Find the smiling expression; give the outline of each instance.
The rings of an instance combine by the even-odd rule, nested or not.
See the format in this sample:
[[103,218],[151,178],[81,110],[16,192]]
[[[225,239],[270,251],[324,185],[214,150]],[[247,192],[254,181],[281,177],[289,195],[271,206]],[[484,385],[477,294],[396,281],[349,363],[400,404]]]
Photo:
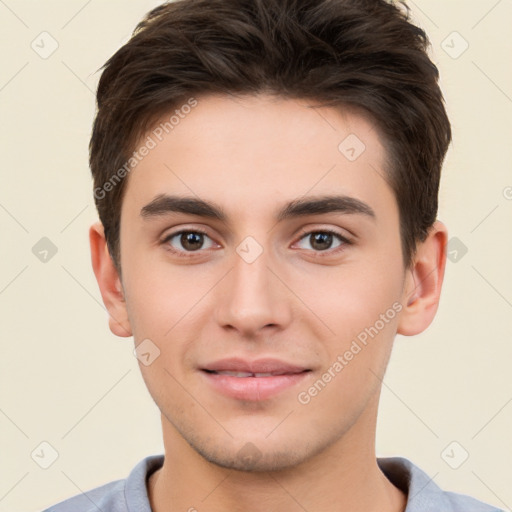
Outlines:
[[[129,325],[137,345],[147,339],[160,353],[150,365],[140,365],[144,380],[164,419],[164,436],[183,439],[208,460],[225,467],[263,470],[289,467],[303,462],[333,445],[371,437],[380,387],[400,317],[393,314],[357,353],[353,344],[360,334],[373,326],[394,305],[406,302],[397,201],[385,178],[386,151],[371,120],[352,111],[326,107],[310,108],[307,102],[259,95],[236,99],[225,96],[200,97],[196,108],[140,161],[129,177],[121,211],[120,248],[123,287]],[[343,141],[360,141],[357,159]],[[348,350],[355,354],[340,367],[335,364]],[[321,387],[318,382],[327,371],[332,377]],[[244,457],[246,450],[257,452],[257,456]],[[301,393],[315,399],[300,402]]]

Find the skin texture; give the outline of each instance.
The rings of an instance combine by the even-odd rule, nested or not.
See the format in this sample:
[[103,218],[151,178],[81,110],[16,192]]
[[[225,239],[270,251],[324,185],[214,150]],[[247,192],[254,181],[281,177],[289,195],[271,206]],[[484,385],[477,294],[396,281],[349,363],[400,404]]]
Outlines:
[[[402,263],[397,201],[384,176],[386,150],[370,119],[355,112],[328,107],[314,108],[306,101],[259,95],[239,98],[224,96],[199,97],[197,106],[131,172],[122,204],[120,238],[122,280],[108,254],[101,224],[92,225],[90,233],[93,266],[110,319],[111,331],[120,336],[134,336],[135,346],[149,338],[161,353],[149,366],[138,362],[147,387],[161,413],[165,449],[165,464],[149,480],[149,495],[153,510],[264,511],[279,509],[289,511],[404,511],[406,497],[386,479],[375,462],[375,427],[381,384],[396,333],[413,336],[427,328],[436,314],[444,273],[447,230],[438,220],[424,243],[419,244],[413,265],[406,270]],[[241,400],[222,395],[210,385],[200,367],[227,356],[252,360],[268,356],[311,369],[301,382],[263,401]],[[289,200],[334,194],[360,199],[375,211],[375,219],[365,214],[332,212],[277,221],[276,214]],[[160,194],[183,195],[213,202],[224,209],[228,223],[179,212],[143,217],[140,210]],[[366,328],[384,325],[334,377],[332,366]],[[367,148],[354,162],[349,160],[337,147],[349,134],[355,134]],[[208,233],[198,251],[187,249],[180,237],[167,238],[183,228]],[[251,264],[241,257],[236,249],[250,235],[263,251]],[[331,380],[305,404],[297,400],[331,367]],[[331,246],[315,243],[314,233],[322,232],[331,228],[352,243],[344,243],[334,235]],[[400,311],[389,318],[393,305]],[[193,257],[179,257],[174,250]],[[384,313],[387,321],[376,324]]]

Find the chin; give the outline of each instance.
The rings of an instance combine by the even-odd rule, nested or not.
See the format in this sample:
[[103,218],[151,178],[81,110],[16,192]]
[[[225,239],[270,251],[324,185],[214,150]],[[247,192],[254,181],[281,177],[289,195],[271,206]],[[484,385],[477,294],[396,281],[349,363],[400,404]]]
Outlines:
[[291,451],[283,451],[261,450],[253,443],[249,441],[242,448],[237,451],[230,452],[217,449],[212,450],[195,448],[201,456],[211,463],[224,468],[237,471],[258,473],[259,472],[280,471],[290,469],[295,467],[306,459],[306,455]]
[[[307,461],[325,449],[331,443],[316,436],[313,443],[305,442],[305,435],[291,435],[288,431],[287,435],[274,433],[269,438],[247,435],[247,430],[245,433],[229,439],[218,439],[212,438],[204,439],[187,437],[186,442],[205,460],[220,467],[232,470],[255,473],[259,472],[280,471],[291,469]],[[275,434],[275,439],[270,438]]]

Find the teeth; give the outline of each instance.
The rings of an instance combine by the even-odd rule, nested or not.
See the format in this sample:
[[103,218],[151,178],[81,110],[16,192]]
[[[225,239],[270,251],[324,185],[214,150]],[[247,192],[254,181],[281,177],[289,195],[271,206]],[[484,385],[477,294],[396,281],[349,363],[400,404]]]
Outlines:
[[249,372],[244,372],[226,371],[218,371],[220,372],[215,372],[222,375],[225,375],[239,377],[249,377],[253,376],[253,374]]

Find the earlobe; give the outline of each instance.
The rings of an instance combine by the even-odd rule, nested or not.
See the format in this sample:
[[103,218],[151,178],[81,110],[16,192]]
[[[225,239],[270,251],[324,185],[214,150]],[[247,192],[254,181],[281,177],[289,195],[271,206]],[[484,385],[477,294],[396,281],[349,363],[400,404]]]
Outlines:
[[122,337],[127,337],[132,336],[132,332],[128,317],[125,299],[121,281],[117,270],[108,249],[102,224],[99,222],[94,224],[90,227],[89,234],[92,266],[99,286],[102,298],[109,315],[109,327],[113,334]]
[[402,301],[404,305],[398,324],[397,333],[407,336],[415,335],[424,331],[432,322],[437,311],[444,275],[446,260],[447,229],[440,221],[436,221],[432,227],[426,240],[418,245],[413,264],[407,272]]

